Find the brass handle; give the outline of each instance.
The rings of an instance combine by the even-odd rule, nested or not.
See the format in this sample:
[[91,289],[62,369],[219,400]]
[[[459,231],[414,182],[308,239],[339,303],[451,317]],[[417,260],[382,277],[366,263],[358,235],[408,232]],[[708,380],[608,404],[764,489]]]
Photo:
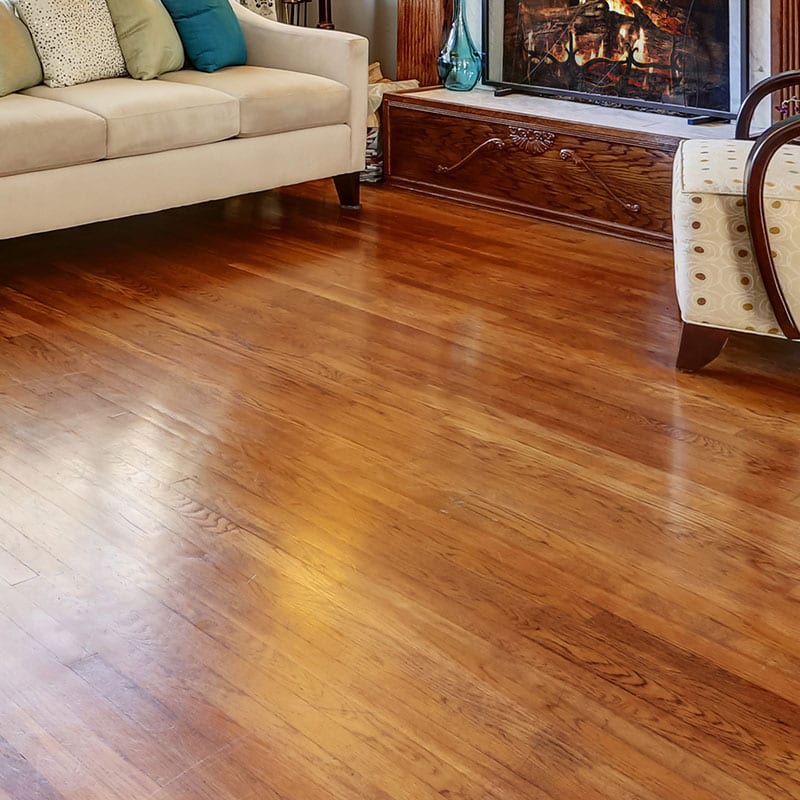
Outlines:
[[572,161],[578,166],[585,170],[600,186],[604,188],[609,197],[621,205],[627,210],[632,213],[640,213],[641,207],[638,202],[627,201],[622,198],[609,186],[607,182],[596,173],[573,149],[565,148],[560,151],[560,158],[565,161]]
[[505,144],[503,140],[499,138],[493,137],[476,146],[470,153],[454,164],[448,166],[441,164],[437,165],[436,170],[437,174],[448,174],[458,169],[472,159],[483,149],[492,148],[500,150],[504,148]]

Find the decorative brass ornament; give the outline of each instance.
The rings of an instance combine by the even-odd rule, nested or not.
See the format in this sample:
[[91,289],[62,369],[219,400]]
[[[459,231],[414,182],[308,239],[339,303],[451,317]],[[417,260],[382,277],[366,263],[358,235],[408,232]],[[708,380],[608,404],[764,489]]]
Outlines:
[[565,148],[560,151],[560,158],[565,161],[572,161],[579,167],[585,170],[607,193],[610,198],[621,205],[627,210],[632,213],[639,213],[641,209],[640,203],[627,201],[623,199],[572,149]]
[[509,138],[514,146],[531,155],[539,155],[547,151],[553,145],[555,138],[554,134],[550,132],[527,128],[517,127],[509,127]]
[[480,152],[484,150],[505,150],[511,148],[521,150],[530,155],[541,155],[551,148],[555,140],[554,133],[529,128],[509,126],[509,134],[506,138],[493,137],[488,139],[477,146],[463,158],[454,164],[448,166],[441,164],[437,165],[436,170],[437,174],[449,174],[460,168],[469,162]]

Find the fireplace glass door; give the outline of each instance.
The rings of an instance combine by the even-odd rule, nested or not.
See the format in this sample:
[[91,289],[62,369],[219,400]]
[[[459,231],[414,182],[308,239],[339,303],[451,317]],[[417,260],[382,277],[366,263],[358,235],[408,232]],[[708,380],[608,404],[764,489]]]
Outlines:
[[744,92],[746,53],[744,0],[485,0],[484,16],[485,82],[492,85],[626,106],[652,108],[679,113],[712,115],[724,118],[734,117]]

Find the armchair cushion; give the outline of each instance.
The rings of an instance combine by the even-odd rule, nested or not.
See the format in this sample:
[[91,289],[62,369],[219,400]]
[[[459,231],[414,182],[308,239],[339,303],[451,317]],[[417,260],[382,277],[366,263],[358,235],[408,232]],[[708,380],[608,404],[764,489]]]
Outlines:
[[[673,225],[676,286],[683,322],[782,337],[779,327],[766,294],[760,272],[753,256],[745,211],[744,188],[744,167],[753,142],[692,140],[682,142],[675,158],[673,190]],[[770,166],[765,185],[766,208],[770,242],[780,280],[789,302],[795,308],[800,308],[800,146],[789,145],[781,149]]]

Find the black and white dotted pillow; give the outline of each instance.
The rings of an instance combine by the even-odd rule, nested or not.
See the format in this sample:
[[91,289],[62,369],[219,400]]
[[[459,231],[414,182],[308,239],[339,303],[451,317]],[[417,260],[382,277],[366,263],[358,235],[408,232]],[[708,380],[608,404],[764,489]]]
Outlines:
[[52,87],[64,87],[105,78],[118,77],[126,74],[125,62],[116,37],[112,20],[105,0],[16,0],[18,13],[30,31],[43,68],[44,83]]

